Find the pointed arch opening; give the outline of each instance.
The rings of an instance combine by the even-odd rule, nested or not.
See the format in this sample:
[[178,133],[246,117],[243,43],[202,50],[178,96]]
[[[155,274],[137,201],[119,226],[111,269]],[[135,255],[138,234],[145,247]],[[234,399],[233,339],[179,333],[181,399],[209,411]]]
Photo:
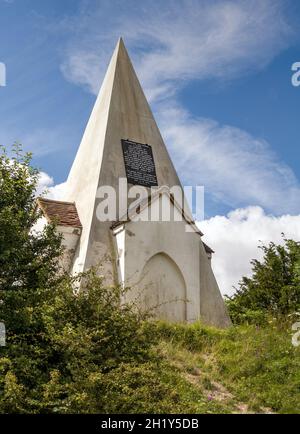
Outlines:
[[146,263],[142,271],[140,280],[141,296],[140,297],[142,308],[147,310],[151,309],[151,313],[157,318],[174,322],[184,322],[187,318],[187,294],[185,281],[182,273],[180,269],[173,259],[167,254],[163,252],[159,252],[152,256]]

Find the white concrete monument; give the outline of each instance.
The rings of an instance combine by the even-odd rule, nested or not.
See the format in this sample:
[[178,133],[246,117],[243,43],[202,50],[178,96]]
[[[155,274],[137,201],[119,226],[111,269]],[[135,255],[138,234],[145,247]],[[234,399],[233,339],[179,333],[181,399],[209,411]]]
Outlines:
[[63,233],[66,250],[64,265],[73,273],[82,272],[93,266],[98,267],[101,263],[108,283],[132,287],[128,297],[134,298],[144,309],[152,309],[155,316],[162,319],[181,322],[200,319],[207,323],[222,327],[230,326],[230,320],[211,267],[212,250],[201,241],[202,234],[196,226],[183,194],[182,187],[122,40],[120,39],[115,49],[68,178],[65,201],[38,200],[47,220],[58,219],[58,229]]

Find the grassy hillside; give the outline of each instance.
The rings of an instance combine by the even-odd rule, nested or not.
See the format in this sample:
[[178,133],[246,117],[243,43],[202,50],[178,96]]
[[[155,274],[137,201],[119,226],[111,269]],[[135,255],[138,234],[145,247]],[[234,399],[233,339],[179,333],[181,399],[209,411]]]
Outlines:
[[[132,377],[131,383],[125,373],[123,380],[126,385],[126,396],[118,396],[117,411],[126,411],[218,413],[300,413],[300,347],[296,348],[291,345],[291,330],[289,325],[278,324],[274,322],[263,328],[252,326],[238,326],[224,331],[204,326],[198,323],[191,325],[175,325],[159,322],[150,325],[151,332],[159,335],[159,342],[154,350],[160,361],[157,367],[153,362],[141,368],[134,374],[130,370]],[[151,386],[151,374],[153,382]]]

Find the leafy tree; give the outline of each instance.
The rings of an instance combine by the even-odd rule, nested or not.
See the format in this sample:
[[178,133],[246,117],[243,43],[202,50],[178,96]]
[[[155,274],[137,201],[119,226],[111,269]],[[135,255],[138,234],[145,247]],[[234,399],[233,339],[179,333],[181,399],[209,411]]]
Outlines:
[[266,319],[266,313],[276,316],[285,315],[295,312],[300,308],[300,243],[290,239],[284,239],[283,245],[277,245],[272,242],[268,246],[260,245],[264,255],[262,261],[252,260],[252,278],[243,277],[236,292],[232,297],[228,297],[227,302],[230,314],[234,322],[239,323],[246,321],[251,322],[264,322]]
[[39,178],[39,172],[30,165],[31,154],[23,153],[19,145],[14,145],[13,154],[10,159],[3,147],[0,156],[0,291],[18,290],[24,288],[32,290],[38,288],[42,285],[51,285],[56,279],[58,267],[58,259],[61,253],[60,238],[53,225],[47,225],[44,231],[38,235],[33,233],[32,229],[40,216],[35,205],[35,194]]
[[[33,228],[39,217],[35,204],[35,195],[38,179],[38,170],[31,168],[30,155],[23,153],[17,145],[11,159],[3,149],[0,159],[0,320],[5,323],[7,332],[5,347],[0,347],[0,412],[82,412],[98,412],[109,408],[109,403],[103,401],[98,391],[100,378],[103,390],[105,379],[117,378],[118,369],[113,376],[112,372],[122,365],[127,366],[127,371],[149,361],[153,340],[143,322],[144,317],[136,310],[134,305],[120,304],[120,300],[124,295],[122,288],[106,288],[101,278],[93,271],[74,277],[61,273],[58,260],[61,253],[61,240],[53,225],[47,225],[41,233],[34,233]],[[75,292],[80,279],[84,279],[85,290]]]

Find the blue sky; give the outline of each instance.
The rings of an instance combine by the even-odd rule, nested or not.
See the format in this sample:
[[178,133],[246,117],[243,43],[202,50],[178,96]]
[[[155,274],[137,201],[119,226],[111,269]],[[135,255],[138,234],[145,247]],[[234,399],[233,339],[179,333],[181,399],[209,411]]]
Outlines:
[[[77,0],[0,0],[0,62],[5,63],[7,71],[7,87],[0,87],[0,143],[8,146],[17,140],[34,153],[34,163],[45,173],[43,182],[57,192],[67,176],[112,52],[119,36],[123,37],[183,184],[204,185],[206,193],[205,230],[214,247],[220,247],[222,264],[216,262],[219,275],[224,274],[225,262],[222,247],[228,257],[231,249],[237,249],[222,237],[223,228],[230,224],[230,230],[237,234],[244,228],[243,247],[240,241],[238,248],[251,258],[258,239],[277,239],[281,231],[291,229],[291,236],[300,237],[300,177],[299,116],[300,88],[291,86],[291,65],[300,59],[300,2],[296,0],[167,0],[163,1]],[[245,270],[241,265],[226,281],[226,285]],[[292,220],[281,219],[283,214]],[[247,243],[251,239],[251,249]]]
[[[59,184],[65,180],[79,143],[100,83],[118,36],[122,35],[149,97],[169,149],[175,161],[181,159],[173,147],[174,134],[169,138],[168,131],[164,131],[163,118],[170,109],[184,110],[190,121],[197,118],[203,124],[204,119],[218,123],[217,135],[222,134],[219,130],[225,127],[236,128],[250,135],[252,143],[245,143],[250,153],[254,141],[265,143],[268,148],[266,158],[273,152],[275,160],[266,168],[270,176],[265,181],[269,190],[274,180],[274,186],[299,189],[300,165],[298,108],[300,89],[291,85],[291,64],[300,59],[298,22],[300,17],[300,6],[298,1],[168,1],[164,2],[53,0],[0,0],[0,60],[7,65],[7,87],[0,87],[0,142],[7,145],[17,140],[34,153],[35,163]],[[273,214],[294,213],[299,210],[294,193],[282,206],[261,198],[259,194],[249,195],[246,190],[251,187],[252,177],[244,185],[245,191],[234,195],[236,179],[228,179],[232,184],[230,193],[221,187],[223,181],[210,181],[214,176],[214,170],[195,169],[192,180],[186,159],[186,167],[176,164],[183,183],[205,184],[207,195],[206,216],[225,212],[238,206],[261,205]],[[291,181],[274,176],[271,166],[279,165],[279,171],[288,169],[296,177]],[[216,171],[235,170],[236,164],[227,167],[225,161]],[[230,150],[221,146],[214,151],[221,154]],[[281,192],[273,201],[278,201],[285,195]],[[208,164],[200,158],[198,166]],[[262,179],[256,188],[261,189],[264,183]],[[249,174],[241,167],[243,178]],[[196,147],[190,151],[196,153],[202,151]],[[163,58],[164,65],[158,66]],[[264,164],[257,171],[264,170]]]

